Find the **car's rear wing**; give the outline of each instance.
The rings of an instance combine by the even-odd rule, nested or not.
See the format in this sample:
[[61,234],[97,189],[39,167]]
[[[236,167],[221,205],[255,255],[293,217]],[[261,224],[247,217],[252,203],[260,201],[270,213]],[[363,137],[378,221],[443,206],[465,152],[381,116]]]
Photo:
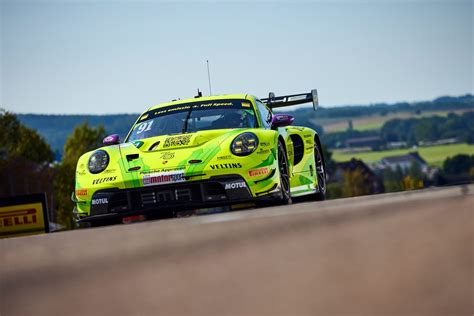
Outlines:
[[297,94],[284,96],[277,96],[271,91],[268,98],[261,99],[262,102],[266,104],[270,108],[275,108],[294,105],[307,103],[312,102],[313,104],[313,109],[316,110],[318,106],[318,97],[317,90],[313,89],[310,93]]

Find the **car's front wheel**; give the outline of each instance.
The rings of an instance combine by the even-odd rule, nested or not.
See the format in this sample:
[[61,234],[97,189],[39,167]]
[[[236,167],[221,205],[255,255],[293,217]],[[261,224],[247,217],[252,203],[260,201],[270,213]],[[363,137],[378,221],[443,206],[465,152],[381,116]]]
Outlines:
[[290,179],[289,174],[288,161],[285,149],[283,143],[280,141],[278,144],[278,163],[280,175],[280,184],[281,200],[281,204],[291,204],[292,202],[290,191]]

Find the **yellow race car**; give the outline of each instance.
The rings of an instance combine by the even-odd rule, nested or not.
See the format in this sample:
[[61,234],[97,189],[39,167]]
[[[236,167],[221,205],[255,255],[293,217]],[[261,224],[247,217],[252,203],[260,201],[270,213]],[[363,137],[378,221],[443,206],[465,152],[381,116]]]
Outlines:
[[264,204],[269,202],[290,203],[293,196],[312,195],[318,200],[324,199],[326,190],[324,159],[318,134],[310,128],[291,126],[294,119],[291,115],[271,113],[273,108],[311,102],[317,107],[317,91],[313,90],[309,93],[276,97],[272,92],[269,97],[261,100],[251,95],[242,94],[202,97],[175,101],[151,107],[141,114],[122,143],[117,135],[107,136],[103,142],[104,146],[81,156],[77,162],[75,188],[72,199],[75,204],[74,217],[78,223],[105,224],[139,216],[155,217],[172,216],[178,212],[187,210],[232,205],[250,201]]

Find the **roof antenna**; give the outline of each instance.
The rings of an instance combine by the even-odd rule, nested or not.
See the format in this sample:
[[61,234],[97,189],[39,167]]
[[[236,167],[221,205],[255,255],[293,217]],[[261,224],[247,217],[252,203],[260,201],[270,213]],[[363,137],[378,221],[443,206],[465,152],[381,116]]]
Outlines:
[[202,97],[202,93],[199,89],[198,87],[197,91],[197,95],[193,98],[198,98]]
[[210,95],[212,95],[211,82],[210,73],[209,66],[209,62],[210,61],[206,60],[207,64],[208,77],[209,87],[209,91]]

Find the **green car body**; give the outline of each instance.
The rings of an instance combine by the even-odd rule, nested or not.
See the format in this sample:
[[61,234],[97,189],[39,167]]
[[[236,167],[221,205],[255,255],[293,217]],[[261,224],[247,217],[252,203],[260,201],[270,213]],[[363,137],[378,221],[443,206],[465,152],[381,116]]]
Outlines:
[[[318,134],[310,128],[290,126],[293,117],[286,115],[274,115],[267,106],[254,96],[242,94],[205,97],[176,101],[152,107],[139,116],[123,143],[109,137],[104,140],[108,145],[82,155],[77,162],[74,199],[75,205],[74,213],[76,221],[87,222],[114,220],[141,214],[163,214],[179,210],[235,204],[250,201],[280,201],[287,204],[294,197],[313,193],[318,200],[324,198],[326,180],[317,176],[317,169],[324,177],[324,163]],[[283,185],[282,178],[287,179],[288,185]]]

